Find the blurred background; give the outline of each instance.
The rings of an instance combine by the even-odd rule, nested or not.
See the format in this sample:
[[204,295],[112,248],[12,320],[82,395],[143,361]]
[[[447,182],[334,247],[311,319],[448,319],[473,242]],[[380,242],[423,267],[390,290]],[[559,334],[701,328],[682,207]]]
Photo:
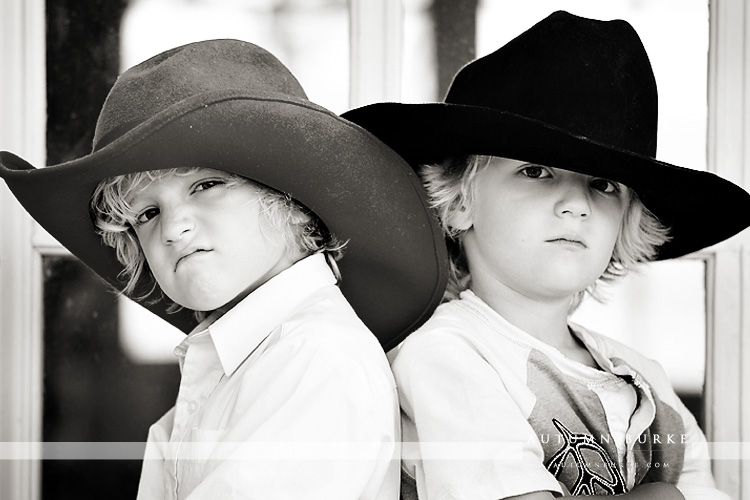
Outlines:
[[[377,47],[357,47],[358,29],[368,29],[352,12],[374,3],[339,0],[47,0],[44,4],[45,34],[46,164],[55,164],[88,154],[99,109],[116,76],[125,69],[170,47],[208,38],[236,38],[255,43],[274,53],[298,78],[311,100],[338,113],[373,101],[355,75],[367,75],[368,54],[378,55]],[[563,9],[579,15],[601,19],[626,19],[638,30],[651,60],[659,89],[659,160],[704,171],[707,167],[707,144],[709,60],[709,3],[705,0],[536,0],[529,2],[504,0],[384,0],[398,22],[370,41],[398,54],[381,99],[421,102],[441,100],[456,70],[473,59],[491,52],[555,10]],[[95,276],[51,241],[45,240],[41,254],[42,376],[40,434],[43,442],[144,442],[149,425],[173,405],[180,373],[172,351],[184,335],[130,301],[114,296]],[[661,362],[681,397],[705,428],[705,387],[709,316],[713,315],[711,251],[673,261],[653,264],[605,289],[605,304],[587,299],[574,316],[575,322],[618,339]],[[137,453],[126,460],[43,460],[40,464],[38,496],[45,499],[134,498],[141,466]]]

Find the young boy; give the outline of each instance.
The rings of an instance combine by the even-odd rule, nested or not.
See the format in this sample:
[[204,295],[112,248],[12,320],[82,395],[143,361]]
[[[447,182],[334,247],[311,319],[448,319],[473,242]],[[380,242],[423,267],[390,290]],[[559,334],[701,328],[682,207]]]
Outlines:
[[[399,425],[397,394],[383,349],[393,346],[431,314],[444,290],[442,237],[429,212],[419,179],[402,159],[367,132],[308,100],[293,75],[273,56],[256,45],[232,40],[213,40],[186,45],[164,52],[126,71],[114,85],[101,111],[90,156],[39,170],[8,152],[0,153],[0,174],[29,213],[68,249],[119,290],[140,300],[175,324],[184,324],[186,311],[200,322],[176,349],[183,375],[176,404],[150,431],[139,491],[139,499],[259,498],[398,499]],[[337,261],[343,251],[340,288]]]
[[492,54],[468,64],[456,75],[444,103],[410,105],[384,102],[348,112],[344,116],[368,128],[420,169],[451,246],[453,268],[448,298],[427,323],[403,342],[392,363],[402,405],[404,497],[413,498],[415,485],[420,499],[543,499],[562,495],[668,499],[726,498],[714,487],[705,439],[694,418],[680,402],[661,367],[626,346],[569,322],[569,315],[599,280],[613,280],[641,262],[676,257],[721,241],[750,225],[750,196],[740,188],[712,174],[672,166],[656,160],[657,89],[645,50],[633,28],[624,21],[601,22],[557,11]]

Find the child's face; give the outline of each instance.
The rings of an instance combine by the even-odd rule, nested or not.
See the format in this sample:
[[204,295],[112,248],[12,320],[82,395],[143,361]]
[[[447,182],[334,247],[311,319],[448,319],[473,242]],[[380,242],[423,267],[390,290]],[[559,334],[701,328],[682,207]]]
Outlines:
[[478,173],[474,183],[474,203],[467,226],[471,225],[463,240],[474,285],[500,287],[533,299],[546,301],[565,299],[585,289],[601,276],[610,261],[630,195],[628,188],[620,184],[582,174],[495,157],[490,164]]
[[135,231],[149,266],[163,292],[175,302],[186,308],[198,311],[214,310],[251,291],[293,263],[284,245],[270,227],[262,227],[258,188],[248,182],[237,182],[223,172],[209,169],[200,169],[185,175],[174,175],[157,180],[135,194],[130,203],[136,215]]

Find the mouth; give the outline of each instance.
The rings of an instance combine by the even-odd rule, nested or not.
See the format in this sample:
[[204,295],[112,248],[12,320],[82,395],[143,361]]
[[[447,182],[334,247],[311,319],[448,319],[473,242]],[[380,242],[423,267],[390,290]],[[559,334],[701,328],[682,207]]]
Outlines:
[[586,249],[587,245],[580,239],[576,237],[572,236],[565,236],[563,237],[556,238],[545,240],[549,243],[551,243],[578,249]]
[[179,257],[175,264],[174,269],[176,273],[178,266],[186,260],[190,259],[194,256],[209,252],[212,250],[204,249],[199,248],[188,252]]

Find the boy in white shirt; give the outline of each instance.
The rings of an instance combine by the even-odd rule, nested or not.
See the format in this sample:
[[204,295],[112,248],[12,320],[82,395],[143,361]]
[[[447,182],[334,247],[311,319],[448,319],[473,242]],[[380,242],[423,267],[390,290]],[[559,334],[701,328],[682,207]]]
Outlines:
[[557,11],[490,55],[472,62],[458,72],[443,103],[417,104],[378,103],[343,114],[372,131],[419,169],[451,246],[452,274],[447,298],[427,323],[403,342],[392,363],[402,405],[404,498],[432,499],[544,499],[559,496],[623,496],[628,498],[677,499],[726,498],[714,485],[705,439],[692,415],[679,400],[659,364],[610,339],[568,321],[586,291],[593,292],[597,282],[616,279],[641,262],[677,257],[726,239],[750,225],[750,196],[742,188],[709,173],[690,170],[656,161],[657,91],[649,60],[636,32],[624,21],[596,21]]
[[11,153],[0,153],[0,175],[32,216],[74,254],[117,289],[141,301],[168,320],[192,331],[178,347],[182,379],[175,407],[150,429],[139,492],[139,499],[398,499],[400,429],[395,385],[384,352],[425,320],[440,300],[445,283],[443,238],[428,209],[419,179],[405,162],[368,132],[309,101],[296,79],[274,56],[256,45],[234,40],[211,40],[173,48],[128,70],[115,83],[101,111],[90,156],[38,170]]

